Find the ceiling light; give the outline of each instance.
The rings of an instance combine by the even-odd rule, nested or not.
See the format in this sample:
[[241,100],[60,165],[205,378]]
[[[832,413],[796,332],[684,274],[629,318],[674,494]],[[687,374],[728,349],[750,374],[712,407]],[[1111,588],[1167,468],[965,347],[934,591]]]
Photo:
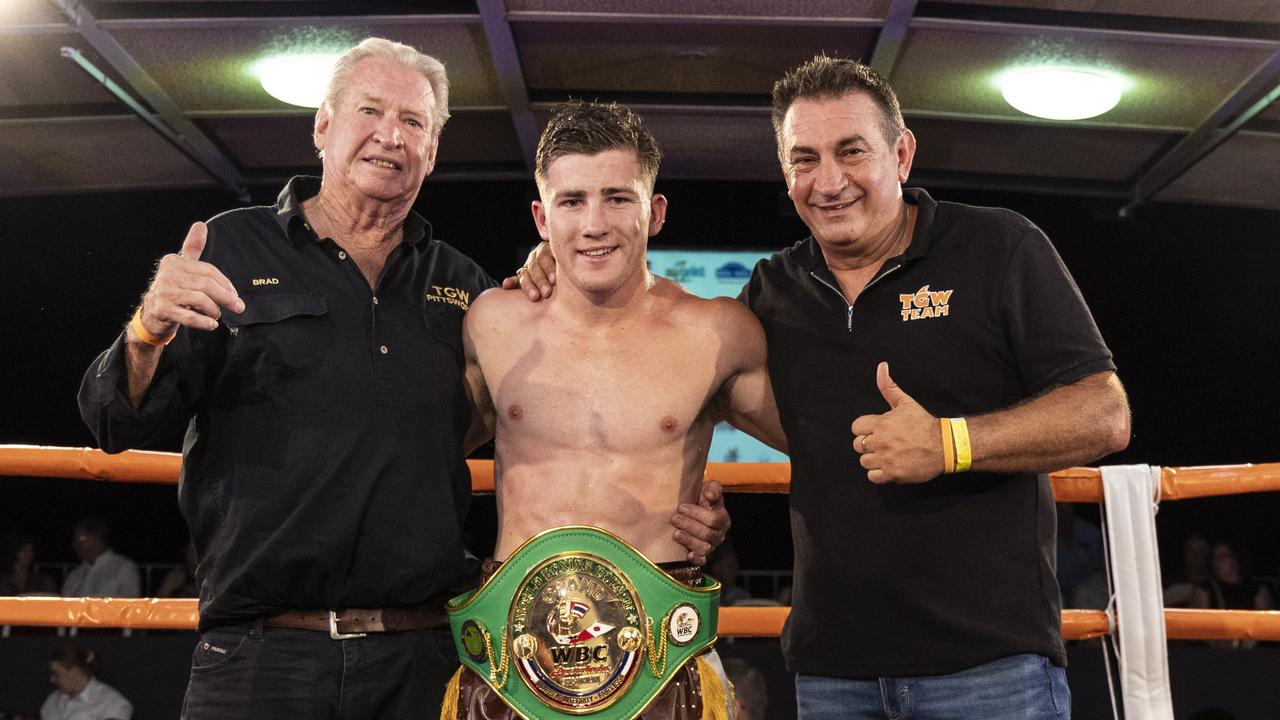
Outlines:
[[269,57],[255,63],[254,69],[264,90],[272,96],[286,103],[302,107],[317,108],[322,104],[334,63],[341,53],[282,55]]
[[1038,117],[1057,120],[1076,120],[1094,117],[1103,114],[1116,106],[1128,84],[1122,77],[1103,71],[1055,67],[1021,68],[1004,74],[997,80],[1003,96],[1010,105],[1024,113]]

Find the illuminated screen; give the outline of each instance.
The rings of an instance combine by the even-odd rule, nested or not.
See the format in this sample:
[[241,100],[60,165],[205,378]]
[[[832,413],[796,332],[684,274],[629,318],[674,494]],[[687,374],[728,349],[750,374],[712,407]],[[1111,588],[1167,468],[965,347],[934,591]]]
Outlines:
[[[708,298],[723,296],[736,298],[747,281],[756,262],[771,255],[773,251],[728,251],[661,249],[649,249],[647,253],[650,270],[654,273],[678,281],[693,294]],[[788,462],[787,456],[767,446],[724,422],[715,427],[708,460],[712,462]]]

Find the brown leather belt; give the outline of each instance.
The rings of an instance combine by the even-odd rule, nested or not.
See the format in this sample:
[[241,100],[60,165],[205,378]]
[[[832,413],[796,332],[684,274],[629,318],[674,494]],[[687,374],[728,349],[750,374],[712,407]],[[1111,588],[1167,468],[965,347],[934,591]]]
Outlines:
[[363,636],[370,633],[391,633],[442,627],[448,627],[448,619],[441,605],[416,608],[348,609],[337,611],[316,610],[300,611],[287,611],[264,619],[263,624],[267,626],[322,631],[328,631],[332,639],[345,639]]

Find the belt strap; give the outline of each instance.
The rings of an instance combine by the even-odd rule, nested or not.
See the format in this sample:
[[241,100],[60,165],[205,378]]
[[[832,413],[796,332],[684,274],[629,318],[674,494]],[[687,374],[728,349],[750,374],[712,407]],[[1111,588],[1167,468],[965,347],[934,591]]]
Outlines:
[[[716,638],[720,583],[703,575],[703,587],[690,587],[673,579],[625,541],[599,528],[576,526],[549,530],[525,542],[479,590],[450,599],[447,608],[461,662],[480,675],[521,718],[579,718],[588,712],[594,720],[620,720],[638,717],[687,660],[711,645]],[[612,687],[599,693],[594,686],[556,686],[561,671],[596,662],[618,663],[607,669]],[[628,587],[633,588],[639,604],[617,617],[584,627],[599,615],[592,605],[630,606]],[[567,599],[546,610],[551,588],[570,589]],[[591,703],[571,706],[575,689]],[[599,645],[609,634],[608,649]]]
[[427,629],[447,626],[448,620],[442,607],[429,607],[417,608],[349,609],[337,611],[319,610],[291,610],[264,619],[265,626],[290,628],[329,632],[334,639],[357,637],[370,633],[391,633]]

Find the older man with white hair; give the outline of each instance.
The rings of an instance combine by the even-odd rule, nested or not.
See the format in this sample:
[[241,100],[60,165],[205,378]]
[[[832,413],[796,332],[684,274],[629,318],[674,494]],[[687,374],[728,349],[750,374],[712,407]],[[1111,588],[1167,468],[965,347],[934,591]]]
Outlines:
[[[103,448],[112,453],[153,442],[187,423],[179,501],[197,550],[201,619],[183,718],[422,717],[433,714],[457,661],[442,609],[445,599],[473,584],[475,568],[463,547],[462,529],[471,494],[463,441],[471,418],[463,384],[462,317],[474,297],[496,284],[471,259],[432,237],[430,225],[411,209],[424,179],[433,170],[441,130],[448,117],[448,83],[442,63],[405,45],[371,37],[337,61],[325,101],[316,114],[313,138],[323,162],[323,178],[293,178],[273,205],[235,210],[192,226],[178,254],[165,256],[133,317],[117,341],[90,366],[80,392],[81,413]],[[699,553],[718,531],[694,521],[680,533]],[[723,511],[693,508],[694,515],[728,523]]]

